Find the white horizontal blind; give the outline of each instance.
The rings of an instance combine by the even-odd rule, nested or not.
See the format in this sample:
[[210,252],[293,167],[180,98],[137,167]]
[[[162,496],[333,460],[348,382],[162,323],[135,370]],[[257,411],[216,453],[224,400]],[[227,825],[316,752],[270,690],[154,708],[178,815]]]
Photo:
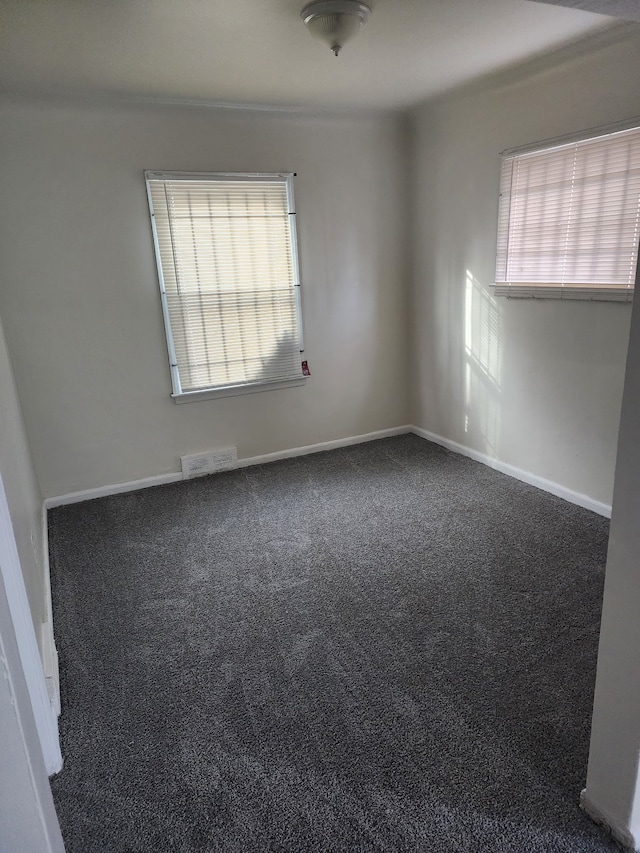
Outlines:
[[198,391],[277,382],[301,378],[301,332],[295,224],[289,175],[192,175],[147,172],[146,176],[154,230],[175,395]]
[[542,287],[620,292],[633,290],[640,232],[640,127],[538,150],[504,156],[502,160],[496,270],[496,285],[503,283],[514,290]]

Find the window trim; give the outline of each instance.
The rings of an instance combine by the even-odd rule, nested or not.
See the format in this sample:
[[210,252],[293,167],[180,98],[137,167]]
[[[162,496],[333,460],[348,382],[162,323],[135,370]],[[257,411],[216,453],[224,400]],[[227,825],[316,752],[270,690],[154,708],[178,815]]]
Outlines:
[[[525,299],[552,299],[594,301],[606,301],[631,303],[634,297],[635,285],[625,286],[559,286],[555,284],[546,284],[530,283],[513,284],[506,282],[492,282],[491,287],[494,297]],[[500,172],[505,159],[543,151],[575,143],[586,142],[592,139],[636,129],[640,131],[640,116],[621,121],[536,142],[503,150],[500,154]],[[637,256],[636,283],[640,272],[640,245]],[[497,228],[500,224],[500,208],[501,202],[499,197]]]
[[494,297],[522,299],[549,299],[616,302],[629,303],[633,302],[634,294],[634,287],[615,287],[601,288],[595,287],[585,288],[549,285],[512,285],[504,283],[493,283],[491,286]]
[[306,375],[299,378],[284,380],[278,380],[267,382],[249,383],[241,385],[233,385],[222,387],[183,392],[178,395],[171,393],[175,403],[181,404],[226,397],[231,397],[274,390],[279,390],[306,385]]
[[508,157],[532,153],[577,142],[586,141],[602,136],[635,129],[640,127],[640,115],[617,122],[573,132],[506,149],[500,152],[500,157]]
[[144,170],[144,176],[151,223],[158,282],[160,291],[164,327],[172,386],[171,398],[178,404],[301,386],[306,384],[306,375],[287,379],[279,379],[225,386],[213,386],[197,390],[183,391],[171,325],[162,260],[150,183],[154,180],[173,181],[233,180],[239,183],[246,181],[282,179],[285,185],[288,210],[288,218],[291,237],[291,258],[300,354],[304,353],[304,333],[302,315],[297,223],[293,184],[293,178],[298,174],[294,172],[203,172]]

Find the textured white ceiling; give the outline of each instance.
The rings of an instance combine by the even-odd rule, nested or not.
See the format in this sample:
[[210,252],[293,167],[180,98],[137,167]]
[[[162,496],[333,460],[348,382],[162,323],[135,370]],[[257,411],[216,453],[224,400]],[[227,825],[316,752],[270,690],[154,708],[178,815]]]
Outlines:
[[455,86],[573,40],[611,24],[611,18],[579,10],[524,0],[369,0],[374,10],[366,26],[336,59],[324,45],[313,40],[298,17],[305,0],[0,0],[0,90],[11,92],[63,92],[93,95],[199,100],[208,102],[312,107],[399,108],[409,106]]

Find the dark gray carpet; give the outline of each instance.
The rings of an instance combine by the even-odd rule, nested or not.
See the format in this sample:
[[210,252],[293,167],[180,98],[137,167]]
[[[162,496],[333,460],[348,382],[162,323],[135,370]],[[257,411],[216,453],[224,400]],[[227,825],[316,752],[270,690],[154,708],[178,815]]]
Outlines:
[[608,525],[606,520],[412,436],[406,436],[56,509],[49,514],[55,621],[62,673],[64,770],[52,782],[68,853],[251,851],[514,851],[610,851],[618,849],[577,807],[584,786]]

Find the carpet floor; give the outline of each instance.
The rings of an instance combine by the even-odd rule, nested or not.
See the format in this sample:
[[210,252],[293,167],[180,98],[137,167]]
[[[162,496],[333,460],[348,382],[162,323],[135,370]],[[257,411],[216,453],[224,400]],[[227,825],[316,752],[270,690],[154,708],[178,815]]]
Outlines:
[[61,668],[63,771],[51,781],[68,853],[131,853],[411,851],[525,853],[618,851],[617,846],[577,806],[585,780],[608,525],[603,518],[409,435],[59,508],[49,514],[54,613]]

